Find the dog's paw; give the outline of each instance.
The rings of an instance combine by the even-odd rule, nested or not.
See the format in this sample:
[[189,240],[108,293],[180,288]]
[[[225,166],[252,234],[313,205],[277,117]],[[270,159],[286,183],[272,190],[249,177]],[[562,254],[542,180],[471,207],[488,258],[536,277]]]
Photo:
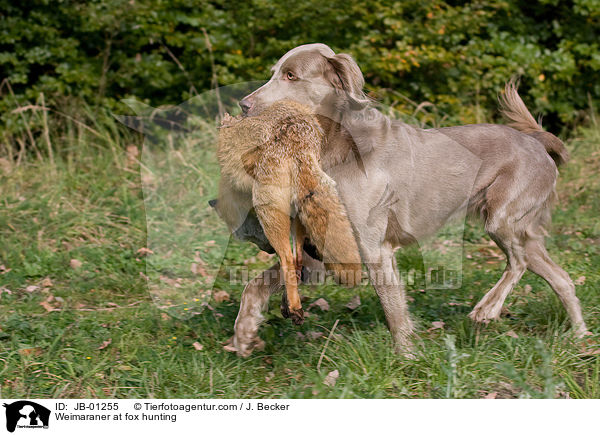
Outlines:
[[498,320],[500,319],[501,310],[496,307],[487,307],[483,306],[481,307],[477,306],[469,313],[468,317],[472,320],[477,323],[487,324],[491,321]]
[[261,351],[264,350],[265,342],[257,336],[253,338],[247,343],[241,343],[237,340],[235,335],[223,343],[223,349],[228,352],[235,352],[238,356],[246,358],[252,354],[253,350]]

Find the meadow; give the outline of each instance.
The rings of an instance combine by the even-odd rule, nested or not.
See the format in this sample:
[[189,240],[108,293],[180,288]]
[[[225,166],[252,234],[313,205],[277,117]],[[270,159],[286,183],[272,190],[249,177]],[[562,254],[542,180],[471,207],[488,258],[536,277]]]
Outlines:
[[[37,154],[31,151],[0,158],[0,397],[61,398],[493,398],[600,398],[600,173],[600,126],[592,114],[588,125],[568,132],[567,144],[573,159],[561,170],[557,202],[547,240],[550,253],[574,280],[591,335],[580,341],[572,338],[564,309],[546,282],[528,272],[508,299],[502,321],[476,327],[466,315],[500,276],[505,262],[477,223],[467,223],[464,239],[462,287],[455,290],[427,290],[417,282],[407,284],[411,312],[418,325],[414,361],[394,355],[381,306],[371,285],[349,290],[332,284],[301,288],[306,306],[323,297],[329,306],[313,306],[303,326],[294,326],[279,313],[279,299],[273,298],[260,333],[267,346],[244,360],[223,349],[223,342],[231,336],[243,285],[229,280],[225,269],[211,270],[204,265],[211,246],[228,246],[222,264],[246,266],[251,275],[276,261],[248,244],[230,241],[217,217],[206,211],[205,201],[213,193],[198,188],[216,183],[215,173],[204,169],[214,164],[213,149],[203,146],[210,137],[175,145],[164,155],[146,159],[141,153],[142,138],[108,117],[99,121],[90,114],[86,122],[67,122],[60,136],[39,135]],[[417,247],[398,252],[398,265],[403,270],[423,270],[423,261]],[[335,369],[340,374],[334,385],[323,380]],[[358,294],[361,303],[346,307]],[[43,109],[34,113],[43,125]]]

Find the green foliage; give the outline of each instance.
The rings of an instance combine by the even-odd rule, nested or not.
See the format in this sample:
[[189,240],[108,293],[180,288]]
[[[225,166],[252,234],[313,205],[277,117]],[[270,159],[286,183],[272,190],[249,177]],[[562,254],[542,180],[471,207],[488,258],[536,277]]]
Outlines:
[[[245,2],[174,0],[96,0],[88,2],[74,0],[14,2],[0,0],[0,90],[0,110],[5,142],[31,142],[41,127],[38,121],[15,111],[18,106],[39,103],[42,92],[47,106],[64,110],[66,98],[74,101],[70,113],[75,115],[82,100],[92,107],[116,108],[117,101],[132,96],[155,106],[166,103],[174,104],[215,86],[269,77],[269,67],[287,50],[301,43],[322,42],[356,57],[375,96],[409,115],[418,107],[416,117],[425,124],[485,121],[495,114],[497,94],[507,79],[516,73],[523,77],[523,93],[533,110],[543,113],[553,129],[561,123],[577,121],[591,98],[600,97],[600,3],[593,0],[556,1],[552,0],[483,0],[464,2],[434,0],[372,1],[347,0],[290,2],[256,0]],[[50,119],[50,128],[59,129],[60,123]],[[432,103],[434,108],[419,106],[423,102]]]

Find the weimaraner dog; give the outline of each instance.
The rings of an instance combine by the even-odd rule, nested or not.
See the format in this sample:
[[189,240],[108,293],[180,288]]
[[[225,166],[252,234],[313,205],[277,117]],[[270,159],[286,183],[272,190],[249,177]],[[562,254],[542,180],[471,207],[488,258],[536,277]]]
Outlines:
[[[394,256],[395,250],[434,234],[451,218],[465,212],[481,218],[487,233],[506,255],[507,264],[502,277],[474,308],[469,316],[476,322],[485,322],[499,318],[503,302],[527,269],[544,278],[557,294],[567,311],[577,336],[585,335],[586,328],[574,286],[568,274],[550,258],[544,244],[544,226],[549,223],[558,172],[557,167],[568,159],[567,149],[557,137],[542,130],[522,101],[513,82],[508,83],[500,101],[503,113],[510,125],[477,124],[435,129],[421,129],[387,117],[375,108],[363,92],[364,78],[356,62],[348,54],[336,54],[325,44],[310,44],[294,48],[283,56],[272,69],[272,77],[266,84],[244,98],[239,103],[245,116],[253,116],[274,102],[283,99],[295,100],[310,107],[317,116],[327,138],[322,151],[322,167],[334,179],[356,236],[362,260],[382,305],[396,350],[402,353],[410,348],[413,326]],[[244,356],[263,344],[256,334],[269,296],[282,288],[277,265],[250,282],[244,291],[235,329],[229,348]],[[264,239],[259,225],[248,218],[244,228],[237,232],[252,240]]]

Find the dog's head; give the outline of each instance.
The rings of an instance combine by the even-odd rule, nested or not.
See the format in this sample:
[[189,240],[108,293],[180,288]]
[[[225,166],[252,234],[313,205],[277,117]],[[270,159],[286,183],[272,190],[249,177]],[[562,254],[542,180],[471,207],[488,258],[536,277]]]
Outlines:
[[311,108],[313,113],[331,117],[333,113],[346,109],[356,110],[365,106],[369,101],[363,91],[364,78],[357,64],[349,54],[336,54],[325,44],[307,44],[295,48],[286,53],[275,65],[272,69],[273,75],[267,83],[240,101],[240,106],[245,115],[252,116],[257,114],[274,102],[284,99],[294,100]]

